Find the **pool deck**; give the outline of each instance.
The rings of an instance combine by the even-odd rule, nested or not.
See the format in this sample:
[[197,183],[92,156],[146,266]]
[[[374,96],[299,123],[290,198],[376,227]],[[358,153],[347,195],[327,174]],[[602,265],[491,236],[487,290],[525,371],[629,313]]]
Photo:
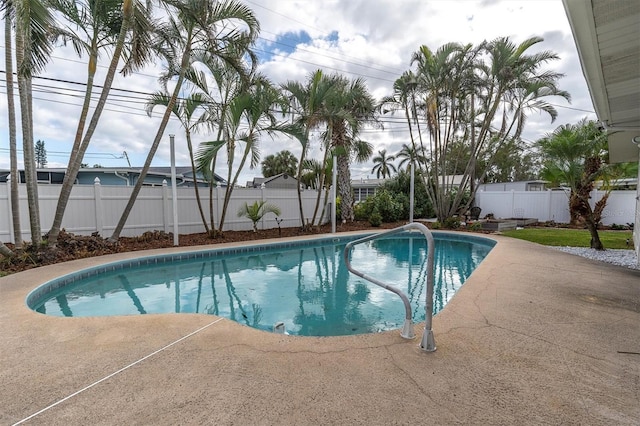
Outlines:
[[30,290],[51,278],[102,262],[141,256],[141,252],[120,254],[50,266],[0,278],[0,424],[59,425],[249,425],[363,424],[372,425],[411,424],[546,425],[640,425],[640,271],[592,261],[524,241],[495,236],[497,244],[443,311],[433,318],[437,351],[425,354],[418,346],[423,324],[416,324],[417,339],[404,341],[396,331],[369,335],[321,338],[286,336],[258,331],[218,317],[194,314],[177,314],[92,318],[55,318],[32,312],[23,302]]

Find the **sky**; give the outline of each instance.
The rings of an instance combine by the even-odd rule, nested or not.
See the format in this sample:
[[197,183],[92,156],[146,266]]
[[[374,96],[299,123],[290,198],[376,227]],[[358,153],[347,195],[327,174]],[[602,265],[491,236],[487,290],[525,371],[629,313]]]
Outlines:
[[[548,64],[547,68],[564,74],[558,86],[571,94],[571,103],[560,97],[548,100],[558,109],[558,119],[552,123],[548,115],[535,113],[529,117],[523,136],[526,141],[536,141],[562,124],[575,123],[583,118],[596,119],[567,18],[561,0],[313,0],[280,0],[276,2],[263,0],[244,0],[245,4],[253,10],[262,26],[256,49],[261,60],[258,68],[276,84],[291,80],[304,81],[311,72],[320,69],[327,73],[339,72],[350,79],[359,77],[365,80],[371,94],[378,100],[392,93],[393,82],[405,71],[410,70],[410,56],[424,44],[434,51],[447,42],[477,43],[507,36],[516,44],[536,35],[545,39],[529,51],[552,50],[561,58]],[[160,89],[158,79],[160,64],[155,64],[126,77],[117,74],[113,87],[112,94],[83,162],[90,165],[99,164],[105,167],[123,167],[143,165],[150,145],[156,133],[163,110],[157,107],[150,118],[143,108],[147,95]],[[44,71],[34,81],[34,140],[44,140],[47,153],[47,167],[66,167],[77,125],[86,77],[86,58],[80,58],[69,47],[57,47]],[[385,149],[388,154],[398,153],[403,143],[409,143],[406,127],[395,123],[386,123],[382,129],[365,129],[360,138],[373,144],[374,152]],[[171,119],[152,164],[158,166],[170,166],[169,134],[175,134],[177,166],[190,164],[183,131],[177,119]],[[0,79],[0,169],[9,169],[9,150],[5,68],[2,60]],[[284,137],[263,137],[260,144],[262,158],[288,148],[297,156],[300,152],[300,142]],[[374,178],[371,160],[362,164],[352,164],[352,179]],[[105,53],[100,59],[96,83],[101,84],[110,58]],[[240,185],[261,174],[259,166],[251,171],[247,166],[239,180]],[[194,144],[213,139],[213,135],[201,132],[193,136]],[[322,157],[317,140],[311,147],[310,157]],[[226,177],[226,167],[220,162],[216,172]],[[19,132],[18,139],[20,168],[22,166],[21,137]],[[0,55],[5,56],[5,39],[0,42]]]

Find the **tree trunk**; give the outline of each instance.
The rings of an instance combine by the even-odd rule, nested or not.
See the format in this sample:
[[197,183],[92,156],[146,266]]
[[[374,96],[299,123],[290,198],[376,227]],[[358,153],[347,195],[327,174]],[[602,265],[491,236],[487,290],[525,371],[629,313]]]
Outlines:
[[203,210],[202,203],[199,191],[197,179],[195,162],[193,154],[193,149],[191,139],[190,132],[187,128],[185,132],[186,135],[187,143],[191,165],[194,181],[194,190],[199,211],[206,233],[210,235],[210,230]]
[[[35,151],[33,142],[31,109],[29,100],[30,78],[22,76],[20,71],[18,74],[18,85],[21,109],[23,140],[23,158],[29,210],[31,237],[33,245],[39,245],[42,240],[40,221],[37,185],[37,176],[35,164]],[[22,70],[23,66],[26,39],[24,41],[23,29],[19,28],[16,31],[16,62],[18,70]]]
[[591,236],[590,245],[592,249],[600,250],[604,250],[604,247],[599,237],[597,227],[597,223],[594,222],[591,217],[588,217],[586,221],[586,225],[588,229]]
[[[55,246],[59,234],[62,221],[70,195],[84,156],[103,110],[110,91],[119,60],[122,54],[126,37],[130,27],[133,16],[133,7],[132,0],[123,0],[123,20],[119,35],[111,59],[101,94],[82,142],[78,144],[84,125],[86,114],[84,108],[79,122],[73,149],[77,148],[77,152],[72,153],[62,186],[52,226],[49,232],[49,245]],[[95,65],[90,58],[89,67],[89,74],[86,92],[90,94],[90,85],[93,81],[92,70],[95,75]],[[85,106],[89,101],[85,95]]]
[[184,76],[189,63],[190,51],[190,45],[187,43],[181,62],[181,66],[179,76],[170,99],[168,103],[160,125],[148,154],[142,170],[122,215],[111,236],[108,241],[117,241],[132,210],[136,200],[147,174],[154,156],[158,148],[179,94],[184,80]]
[[341,199],[341,218],[343,222],[347,221],[351,222],[355,219],[354,210],[354,198],[351,184],[348,153],[346,153],[337,157],[337,170],[338,176],[337,183],[338,189]]
[[21,249],[23,244],[20,219],[19,192],[19,183],[20,177],[18,172],[17,149],[16,122],[15,111],[13,70],[12,47],[11,22],[11,18],[8,13],[5,17],[5,57],[6,75],[7,101],[9,132],[10,168],[11,183],[10,187],[12,210],[12,219],[15,245],[16,249]]
[[0,254],[8,258],[14,256],[14,252],[9,249],[4,243],[0,242]]

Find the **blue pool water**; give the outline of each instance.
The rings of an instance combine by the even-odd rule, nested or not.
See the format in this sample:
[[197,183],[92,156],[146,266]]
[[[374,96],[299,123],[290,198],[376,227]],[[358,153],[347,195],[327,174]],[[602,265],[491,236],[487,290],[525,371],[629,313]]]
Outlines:
[[[257,329],[272,330],[275,323],[284,322],[288,334],[311,336],[346,335],[368,333],[401,328],[404,321],[404,307],[398,296],[350,273],[342,261],[342,252],[349,238],[329,238],[310,242],[267,245],[152,257],[105,265],[59,278],[39,287],[28,296],[27,303],[32,309],[48,315],[73,317],[126,315],[164,313],[202,313],[219,315]],[[400,288],[407,294],[412,304],[414,322],[424,321],[426,282],[426,242],[422,234],[406,233],[398,236],[376,240],[354,246],[351,256],[352,266],[366,274]],[[435,264],[434,313],[440,311],[495,244],[491,239],[435,232]]]

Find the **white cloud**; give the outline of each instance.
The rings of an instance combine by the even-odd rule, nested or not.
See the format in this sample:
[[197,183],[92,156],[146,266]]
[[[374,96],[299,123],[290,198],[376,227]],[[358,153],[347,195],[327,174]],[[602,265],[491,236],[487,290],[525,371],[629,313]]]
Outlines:
[[[553,130],[560,124],[575,122],[584,117],[594,118],[593,109],[581,70],[576,50],[561,0],[487,1],[364,0],[352,1],[329,0],[268,2],[264,0],[245,1],[256,13],[261,25],[261,38],[274,41],[278,34],[307,32],[312,39],[309,43],[296,46],[270,45],[269,50],[279,50],[268,62],[261,64],[261,70],[277,83],[293,80],[303,81],[315,69],[322,68],[329,72],[340,71],[350,78],[359,77],[365,78],[372,94],[378,99],[391,93],[393,81],[409,68],[411,54],[424,44],[435,50],[446,42],[476,43],[508,35],[516,44],[532,36],[542,36],[546,41],[535,48],[555,51],[561,59],[551,64],[550,68],[565,74],[559,85],[573,96],[571,105],[559,98],[553,102],[557,107],[560,116],[553,125],[547,116],[534,115],[529,118],[525,138],[534,140]],[[115,95],[110,99],[88,152],[98,155],[84,159],[88,164],[100,163],[106,166],[127,166],[121,152],[127,151],[133,166],[141,166],[157,130],[162,109],[155,110],[152,119],[145,115],[143,101],[132,99],[143,95],[115,91],[111,93],[129,96],[116,101]],[[33,82],[43,86],[34,96],[35,137],[46,141],[48,152],[69,152],[75,134],[82,96],[82,86],[37,79]],[[85,83],[87,66],[69,49],[57,49],[42,77]],[[374,153],[383,148],[393,155],[408,139],[400,123],[386,125],[384,130],[364,132],[362,138],[374,143]],[[157,79],[161,67],[154,65],[128,77],[117,75],[113,87],[141,92],[154,92],[160,89]],[[169,133],[176,134],[177,160],[180,164],[189,164],[183,133],[178,122],[173,118],[165,132],[153,165],[169,165]],[[6,102],[0,102],[0,169],[9,167]],[[299,154],[299,142],[283,137],[273,140],[267,137],[260,143],[263,157],[286,148]],[[373,163],[353,166],[353,177],[363,177],[370,173]],[[101,86],[109,56],[103,55],[95,82]],[[247,169],[238,181],[245,182],[261,171]],[[68,87],[78,90],[74,97],[65,95],[54,87]],[[49,156],[49,164],[66,164],[66,158]],[[213,135],[195,134],[194,143],[211,139]],[[321,155],[316,145],[311,154]],[[225,174],[226,168],[221,166],[218,171]]]

